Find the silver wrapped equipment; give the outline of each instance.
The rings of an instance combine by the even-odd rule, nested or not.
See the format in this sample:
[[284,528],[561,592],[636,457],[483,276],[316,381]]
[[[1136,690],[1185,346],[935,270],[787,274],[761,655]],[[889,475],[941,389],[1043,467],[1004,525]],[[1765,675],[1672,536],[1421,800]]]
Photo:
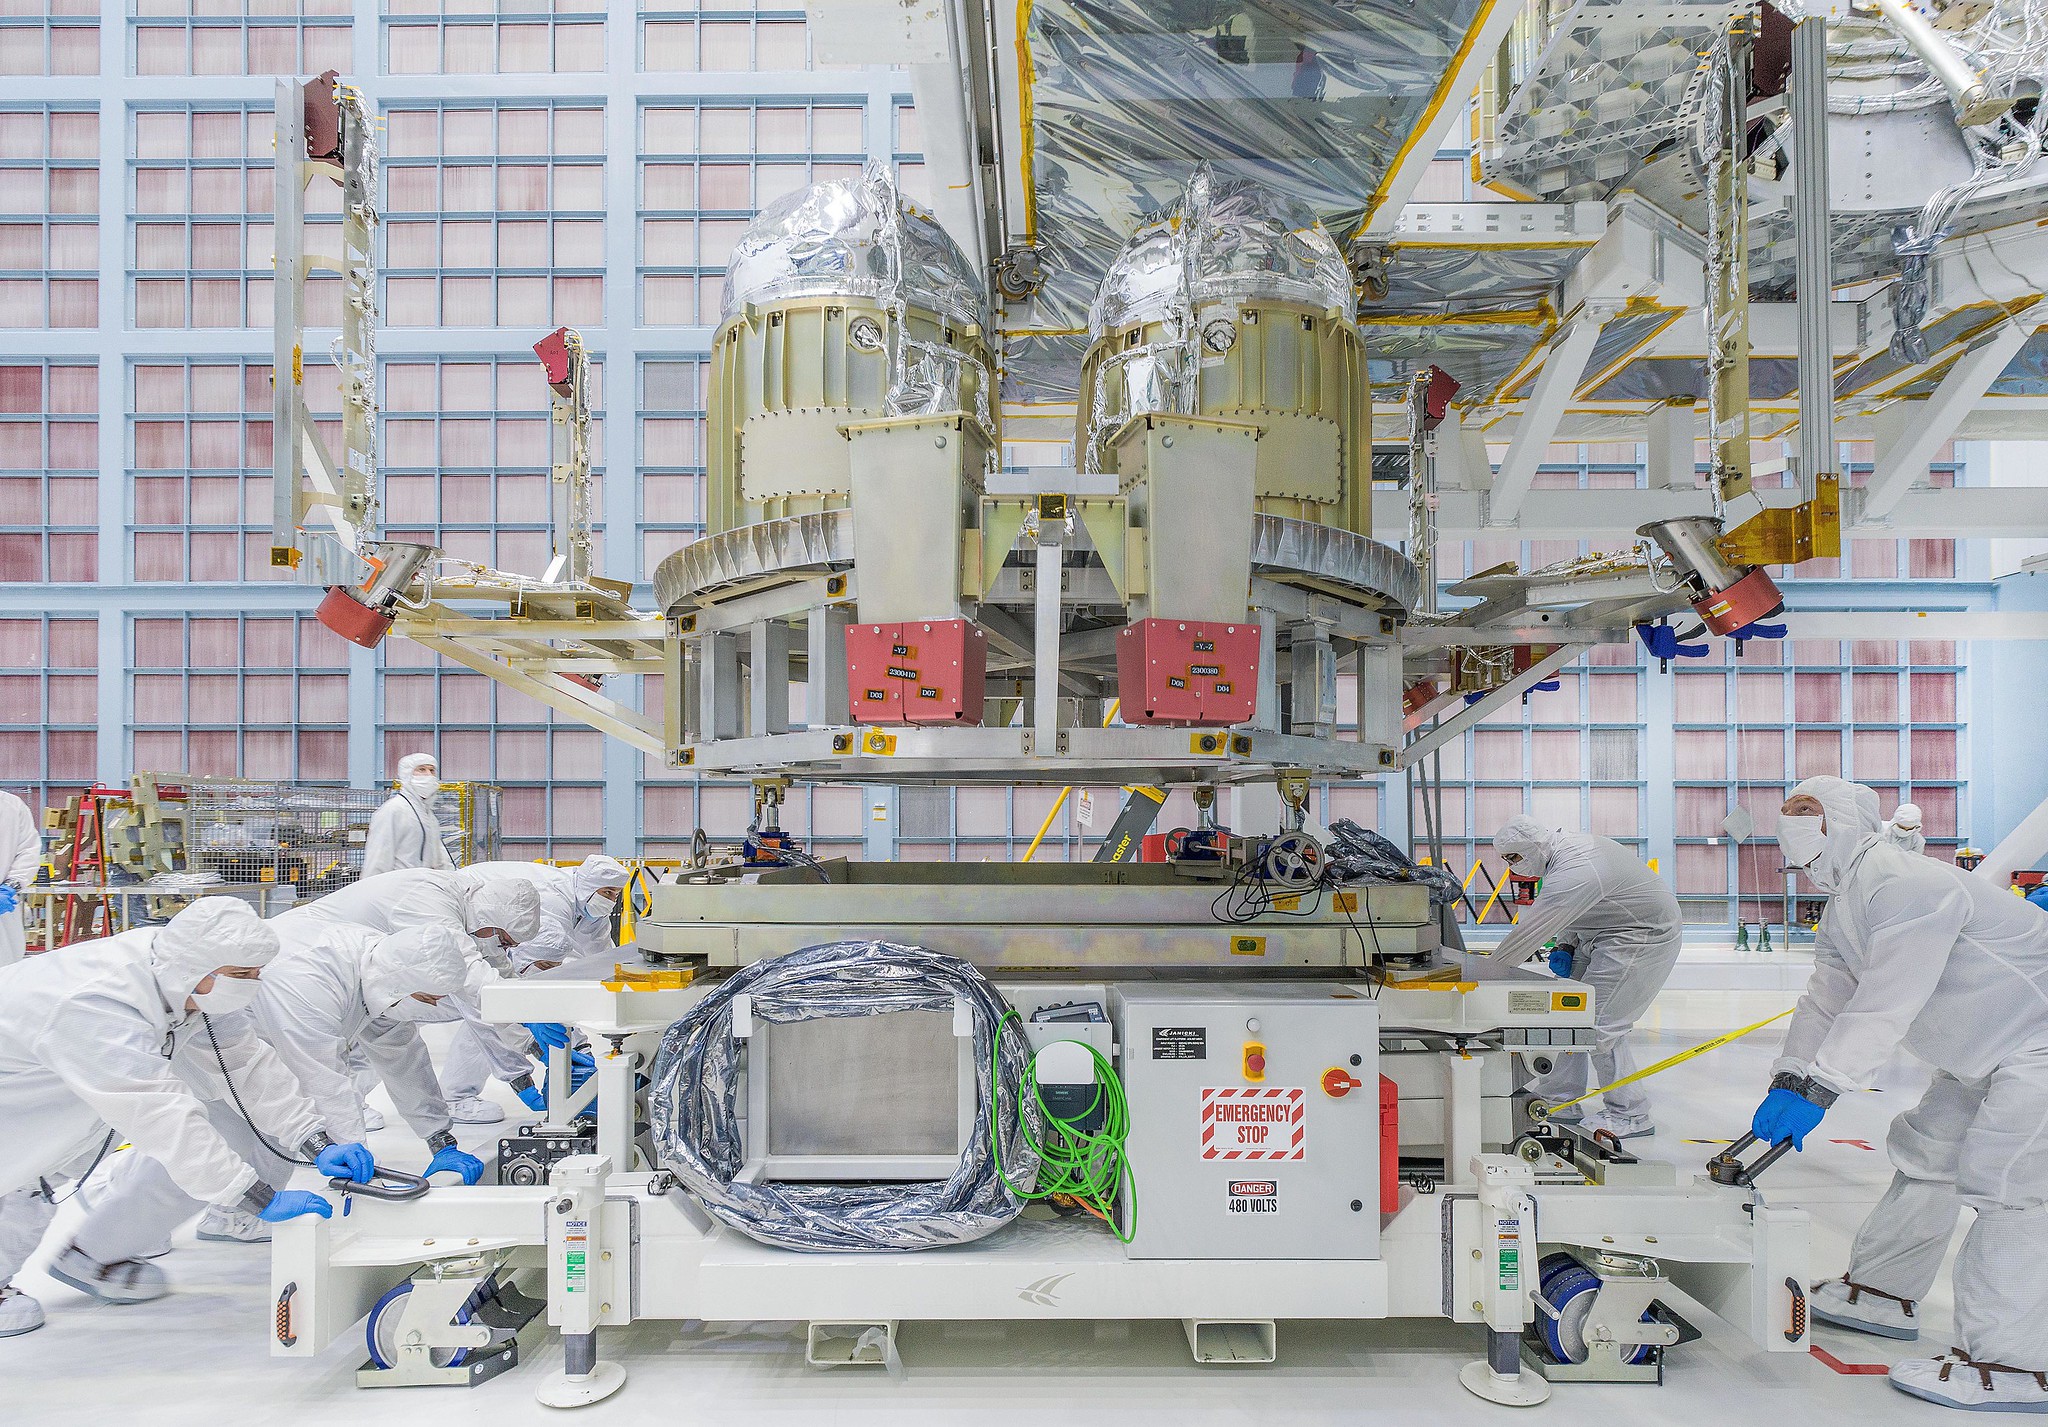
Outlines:
[[[919,947],[876,941],[849,941],[818,945],[749,966],[725,981],[665,1033],[654,1065],[649,1096],[653,1140],[664,1162],[711,1216],[763,1243],[801,1251],[910,1251],[976,1240],[1007,1224],[1024,1207],[999,1176],[988,1130],[991,1097],[1002,1097],[992,1123],[1006,1127],[1001,1163],[1018,1184],[1030,1185],[1038,1167],[1020,1127],[1022,1114],[1031,1115],[1033,1133],[1043,1132],[1035,1105],[1019,1105],[1019,1090],[1032,1050],[1016,1020],[1002,1022],[1008,1004],[980,972],[964,961]],[[744,1155],[735,1102],[743,1041],[733,1035],[734,1000],[747,995],[750,1017],[770,1024],[913,1011],[953,1012],[963,1002],[973,1016],[978,1100],[976,1128],[949,1180],[879,1183],[735,1183]]]
[[[965,255],[930,214],[902,199],[886,171],[871,162],[856,176],[815,183],[766,207],[742,234],[728,265],[709,381],[707,519],[710,532],[846,506],[851,495],[850,458],[844,428],[881,419],[964,413],[983,447],[998,446],[984,286]],[[975,459],[967,476],[978,481],[982,460]]]
[[1351,311],[1353,300],[1350,273],[1335,243],[1311,209],[1249,179],[1219,177],[1205,165],[1195,170],[1181,201],[1139,230],[1113,261],[1091,306],[1089,320],[1091,340],[1132,324],[1174,319],[1215,304],[1267,301],[1295,303],[1317,310]]
[[1112,261],[1089,312],[1090,347],[1082,368],[1075,443],[1077,468],[1136,476],[1121,468],[1133,458],[1114,449],[1128,422],[1149,414],[1183,415],[1258,428],[1252,490],[1258,512],[1370,534],[1370,396],[1350,274],[1338,246],[1307,204],[1249,179],[1222,176],[1204,164],[1196,169],[1178,203],[1141,226]]
[[983,287],[966,256],[931,215],[901,199],[885,171],[871,163],[859,176],[819,182],[773,202],[758,214],[736,245],[728,265],[721,305],[720,323],[739,315],[746,306],[814,296],[862,296],[884,301],[907,301],[966,326],[985,326]]

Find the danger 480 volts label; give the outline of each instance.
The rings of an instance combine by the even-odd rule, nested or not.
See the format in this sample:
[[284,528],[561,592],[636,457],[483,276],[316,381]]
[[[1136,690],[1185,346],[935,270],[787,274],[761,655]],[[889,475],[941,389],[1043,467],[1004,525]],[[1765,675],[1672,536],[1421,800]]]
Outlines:
[[1205,1087],[1201,1093],[1200,1147],[1203,1160],[1301,1160],[1305,1158],[1305,1087]]

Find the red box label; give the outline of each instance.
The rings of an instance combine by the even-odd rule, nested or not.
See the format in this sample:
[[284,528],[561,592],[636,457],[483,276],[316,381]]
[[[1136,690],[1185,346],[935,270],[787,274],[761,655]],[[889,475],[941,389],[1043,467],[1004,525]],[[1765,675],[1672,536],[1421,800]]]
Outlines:
[[847,668],[851,722],[863,724],[979,723],[983,716],[987,636],[965,619],[939,621],[852,625],[847,632]]
[[1132,724],[1203,725],[1227,726],[1248,721],[1254,716],[1260,651],[1259,627],[1255,623],[1229,624],[1150,619],[1130,624],[1118,638],[1120,717]]

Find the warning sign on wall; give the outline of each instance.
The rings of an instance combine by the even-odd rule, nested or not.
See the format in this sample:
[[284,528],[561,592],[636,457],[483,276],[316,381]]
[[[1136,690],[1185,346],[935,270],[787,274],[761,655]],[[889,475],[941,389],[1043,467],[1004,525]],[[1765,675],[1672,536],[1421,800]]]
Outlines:
[[1300,1160],[1305,1158],[1305,1089],[1301,1087],[1205,1087],[1201,1093],[1201,1158],[1208,1160]]

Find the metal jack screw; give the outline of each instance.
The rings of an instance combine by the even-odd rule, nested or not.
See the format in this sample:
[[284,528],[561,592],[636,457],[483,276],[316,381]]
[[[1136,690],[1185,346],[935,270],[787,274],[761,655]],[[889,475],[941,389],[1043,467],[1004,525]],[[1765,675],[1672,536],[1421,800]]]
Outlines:
[[549,1185],[554,1194],[547,1226],[549,1320],[560,1329],[564,1352],[563,1369],[544,1380],[535,1396],[542,1405],[559,1408],[581,1407],[606,1399],[622,1387],[627,1377],[620,1363],[598,1359],[596,1348],[597,1327],[611,1307],[604,1299],[610,1288],[610,1251],[605,1247],[602,1217],[606,1185],[613,1161],[599,1155],[578,1155],[559,1161],[550,1172]]
[[1540,1375],[1522,1367],[1521,1332],[1533,1313],[1530,1285],[1524,1277],[1537,1263],[1531,1191],[1534,1184],[1534,1168],[1510,1156],[1480,1154],[1471,1159],[1471,1170],[1478,1184],[1481,1255],[1472,1287],[1478,1294],[1473,1311],[1483,1317],[1487,1333],[1487,1358],[1467,1364],[1458,1375],[1462,1387],[1485,1400],[1504,1406],[1536,1406],[1549,1398],[1550,1386]]
[[618,1362],[597,1359],[596,1350],[596,1333],[594,1329],[585,1333],[563,1335],[564,1363],[562,1371],[544,1384],[537,1398],[545,1405],[558,1408],[586,1406],[606,1399],[624,1385],[627,1373]]

